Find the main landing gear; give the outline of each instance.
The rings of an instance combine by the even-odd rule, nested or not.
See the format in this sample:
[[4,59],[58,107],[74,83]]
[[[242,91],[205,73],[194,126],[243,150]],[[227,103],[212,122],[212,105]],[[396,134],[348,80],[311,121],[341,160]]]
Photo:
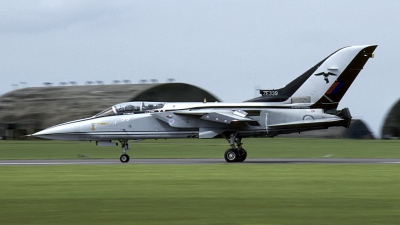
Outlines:
[[225,136],[225,138],[229,143],[231,147],[230,149],[226,150],[225,154],[224,155],[225,160],[230,163],[233,162],[242,162],[246,159],[247,155],[247,153],[242,147],[241,139],[242,139],[238,134],[237,132],[230,134],[229,138]]
[[126,154],[126,152],[129,148],[129,141],[127,140],[120,140],[120,141],[122,148],[122,153],[120,157],[120,161],[123,163],[127,163],[128,162],[130,158],[129,155]]

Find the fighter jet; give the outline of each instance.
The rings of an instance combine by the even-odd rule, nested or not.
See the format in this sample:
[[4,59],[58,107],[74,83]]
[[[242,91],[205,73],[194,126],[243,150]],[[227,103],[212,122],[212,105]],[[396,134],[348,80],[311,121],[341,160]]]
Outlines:
[[[325,129],[335,126],[342,126],[348,128],[352,118],[348,108],[337,110],[338,104],[369,58],[372,58],[377,45],[366,45],[364,46],[353,46],[341,48],[324,59],[282,88],[270,90],[259,90],[262,96],[239,103],[207,102],[128,102],[117,104],[91,117],[59,124],[33,134],[31,136],[49,139],[64,140],[94,141],[100,146],[115,146],[120,142],[122,147],[121,162],[126,163],[130,158],[126,152],[130,147],[129,140],[183,138],[225,138],[230,146],[225,152],[224,157],[227,162],[244,162],[248,154],[243,147],[242,139],[252,137],[273,137],[278,135],[320,129]],[[322,74],[337,75],[330,77],[331,82],[326,82],[327,76],[318,76]]]

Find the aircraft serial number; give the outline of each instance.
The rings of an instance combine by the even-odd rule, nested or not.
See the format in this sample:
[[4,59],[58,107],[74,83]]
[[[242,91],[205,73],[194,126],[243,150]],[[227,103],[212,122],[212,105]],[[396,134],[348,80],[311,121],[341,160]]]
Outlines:
[[267,91],[263,91],[263,94],[261,95],[266,96],[277,96],[279,94],[278,91],[273,91],[269,90]]

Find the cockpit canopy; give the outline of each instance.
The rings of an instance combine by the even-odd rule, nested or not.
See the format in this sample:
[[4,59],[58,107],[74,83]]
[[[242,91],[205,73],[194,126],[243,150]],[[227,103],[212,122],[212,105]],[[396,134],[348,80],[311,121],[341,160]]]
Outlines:
[[155,102],[125,102],[127,103],[123,103],[117,104],[109,108],[108,108],[97,114],[93,117],[102,117],[118,115],[134,114],[139,113],[144,113],[159,112],[163,111],[162,108],[163,108],[165,103]]

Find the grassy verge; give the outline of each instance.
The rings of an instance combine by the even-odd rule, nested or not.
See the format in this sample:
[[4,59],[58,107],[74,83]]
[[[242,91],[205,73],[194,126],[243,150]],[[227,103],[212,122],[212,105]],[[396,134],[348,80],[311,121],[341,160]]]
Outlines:
[[[349,158],[400,158],[400,140],[359,140],[337,139],[311,139],[277,138],[270,139],[260,138],[254,138],[252,139],[243,139],[244,147],[248,152],[248,158],[318,158],[322,157]],[[118,158],[121,151],[119,147],[97,147],[94,142],[52,141],[0,141],[0,159],[65,159],[88,158]],[[132,143],[131,148],[128,152],[132,158],[221,158],[228,147],[227,141],[220,139],[208,139],[204,140],[196,139],[173,139],[171,140],[148,140]]]
[[211,165],[114,165],[104,166],[100,165],[48,166],[8,166],[0,167],[0,224],[120,224],[319,224],[398,224],[400,216],[400,181],[399,177],[400,167],[396,165],[324,165],[320,164],[300,165],[292,164],[288,165],[274,164],[265,165],[223,164]]

